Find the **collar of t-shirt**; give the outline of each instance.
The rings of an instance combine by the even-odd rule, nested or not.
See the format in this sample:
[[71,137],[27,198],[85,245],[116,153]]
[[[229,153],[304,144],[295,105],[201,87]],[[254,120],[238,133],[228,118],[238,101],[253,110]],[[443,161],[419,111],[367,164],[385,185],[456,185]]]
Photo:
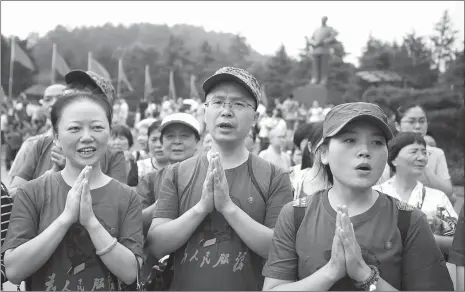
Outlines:
[[[212,150],[209,150],[206,154],[205,156],[208,162],[208,164],[210,164],[213,152]],[[244,162],[247,162],[250,157],[251,153],[249,151],[247,158]],[[244,163],[241,163],[241,164],[233,168],[230,169],[234,169],[238,167]],[[224,169],[227,170],[229,169]]]
[[[399,196],[397,192],[394,184],[395,180],[395,176],[394,176],[381,185],[380,190],[381,191],[397,199],[402,201],[401,197]],[[412,191],[409,199],[407,203],[410,205],[415,206],[422,200],[422,192],[423,184],[420,182],[418,180],[416,185]]]

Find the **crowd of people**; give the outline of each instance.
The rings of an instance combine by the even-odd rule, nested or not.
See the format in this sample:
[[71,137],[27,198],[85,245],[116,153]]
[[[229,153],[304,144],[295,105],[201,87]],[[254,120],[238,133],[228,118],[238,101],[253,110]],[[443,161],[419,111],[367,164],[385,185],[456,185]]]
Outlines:
[[[46,90],[40,107],[30,114],[15,100],[2,116],[2,133],[8,146],[10,182],[7,189],[2,182],[2,282],[25,283],[26,290],[42,291],[57,290],[227,290],[234,291],[291,290],[295,291],[342,290],[392,291],[401,290],[455,290],[446,262],[457,265],[456,290],[462,292],[465,260],[464,208],[458,216],[453,206],[455,199],[444,154],[427,135],[427,117],[422,105],[405,103],[395,114],[396,134],[392,133],[386,114],[375,104],[357,102],[322,107],[316,102],[308,109],[290,95],[282,102],[278,99],[266,107],[262,101],[260,84],[248,71],[225,66],[203,82],[204,98],[171,100],[165,96],[161,104],[142,102],[136,114],[133,128],[127,125],[129,108],[126,101],[117,97],[110,81],[90,71],[72,70],[65,76],[66,85],[53,85]],[[33,121],[27,128],[17,121]]]

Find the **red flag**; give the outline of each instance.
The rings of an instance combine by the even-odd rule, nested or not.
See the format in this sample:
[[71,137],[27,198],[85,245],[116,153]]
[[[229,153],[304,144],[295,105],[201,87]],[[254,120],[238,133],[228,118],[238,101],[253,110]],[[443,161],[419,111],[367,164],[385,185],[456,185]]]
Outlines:
[[16,61],[20,63],[25,67],[33,71],[34,71],[35,68],[31,60],[27,54],[23,51],[19,45],[17,45],[14,38],[12,38],[11,55],[12,60]]

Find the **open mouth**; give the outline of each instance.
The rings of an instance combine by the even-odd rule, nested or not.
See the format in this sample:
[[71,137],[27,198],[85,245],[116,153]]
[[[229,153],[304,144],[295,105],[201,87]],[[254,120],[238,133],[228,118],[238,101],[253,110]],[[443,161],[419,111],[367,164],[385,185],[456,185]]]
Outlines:
[[218,126],[219,128],[229,130],[234,129],[234,128],[233,124],[224,122],[222,124],[221,122]]
[[86,148],[82,148],[76,151],[79,153],[83,156],[89,156],[93,155],[96,151],[97,149],[94,147],[84,147]]
[[366,163],[362,163],[360,164],[355,168],[358,170],[366,172],[371,171],[371,166],[368,164]]

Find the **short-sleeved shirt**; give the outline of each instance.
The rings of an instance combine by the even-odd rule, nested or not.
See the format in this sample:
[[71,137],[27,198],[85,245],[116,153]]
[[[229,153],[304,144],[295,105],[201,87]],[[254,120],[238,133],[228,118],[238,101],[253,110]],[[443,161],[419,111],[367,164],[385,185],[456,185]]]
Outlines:
[[[364,213],[351,217],[357,241],[361,247],[362,257],[368,265],[374,265],[379,269],[381,278],[397,289],[406,290],[454,290],[443,256],[436,243],[424,214],[420,211],[412,207],[411,220],[404,247],[397,223],[399,209],[397,205],[397,200],[389,199],[387,195],[380,193],[374,205]],[[336,212],[331,206],[328,199],[328,191],[324,190],[309,197],[304,218],[299,229],[295,232],[294,213],[295,208],[292,202],[286,205],[283,209],[276,225],[268,260],[263,270],[263,276],[280,280],[295,281],[308,277],[327,264],[331,257],[331,248],[335,232]],[[351,279],[347,275],[332,286],[329,290],[356,290]],[[437,275],[442,275],[448,279],[441,281],[437,281]]]
[[[27,290],[38,291],[54,290],[61,291],[66,289],[87,291],[96,290],[114,290],[118,288],[116,279],[96,254],[96,250],[86,229],[78,223],[74,223],[66,233],[63,239],[51,256],[49,260],[27,280]],[[6,240],[2,248],[3,252],[9,249],[13,249],[31,240],[40,234],[56,220],[64,210],[68,193],[71,188],[64,180],[60,172],[47,174],[18,188],[15,199]],[[113,179],[107,185],[90,191],[93,203],[93,212],[98,220],[110,235],[114,237],[124,246],[137,256],[144,258],[142,250],[143,237],[142,232],[142,215],[140,203],[137,194],[127,186]]]
[[[138,193],[141,204],[143,210],[151,206],[157,201],[160,191],[161,184],[165,175],[167,167],[164,167],[159,170],[149,173],[145,175],[140,179],[136,189],[137,194]],[[146,256],[146,260],[144,264],[141,269],[141,276],[144,280],[149,276],[152,271],[152,267],[157,263],[157,259],[152,255],[147,245],[144,245],[144,252]]]
[[160,188],[162,184],[165,173],[166,173],[167,167],[165,167],[158,170],[156,170],[146,174],[140,179],[136,189],[143,209],[144,209],[154,204],[157,200],[160,192]]
[[449,254],[449,262],[458,266],[465,266],[465,228],[464,209],[463,205],[459,217],[455,235],[454,236],[452,247]]
[[[253,291],[261,290],[263,283],[261,272],[264,260],[247,246],[228,223],[222,214],[215,210],[208,214],[186,243],[174,253],[174,276],[170,290],[210,290]],[[259,171],[270,169],[270,164],[257,156],[250,154],[249,160],[237,167],[225,170],[229,188],[229,193],[233,202],[255,221],[269,228],[274,228],[279,213],[284,205],[292,200],[292,188],[288,174],[277,168],[274,179],[268,178],[265,184],[270,186],[264,193],[265,202],[253,183],[248,169],[252,159],[256,159],[258,167],[252,170],[256,179]],[[178,174],[183,171],[194,172],[191,168],[182,167],[196,159],[201,159],[193,175],[193,181],[189,188],[178,194],[174,179],[173,166],[168,167],[154,213],[154,218],[163,218],[176,219],[199,202],[209,162],[205,153],[200,157],[193,157],[179,164]],[[271,185],[267,184],[271,179]]]
[[150,157],[142,160],[138,160],[137,162],[138,176],[140,180],[144,175],[145,175],[158,169],[152,162],[152,158]]
[[[53,137],[47,134],[31,137],[25,141],[17,155],[9,173],[10,177],[18,176],[28,181],[35,179],[39,177],[52,168],[53,164],[51,157],[52,149],[54,145]],[[121,182],[126,183],[127,181],[127,169],[125,157],[123,152],[112,147],[108,146],[105,154],[101,161],[101,168],[103,173]]]
[[290,172],[291,163],[290,156],[283,152],[281,152],[279,156],[275,151],[271,149],[271,145],[270,147],[264,150],[259,153],[259,157],[260,157],[269,162],[272,163],[278,167],[282,168],[285,172]]
[[[430,188],[425,186],[421,183],[417,181],[417,184],[412,191],[409,199],[407,203],[414,207],[421,207],[421,211],[427,215],[427,218],[432,218],[436,215],[437,207],[444,207],[452,218],[458,219],[458,216],[454,208],[449,199],[442,191]],[[401,201],[401,197],[397,193],[394,183],[395,181],[395,176],[387,181],[380,185],[372,187],[377,190],[393,197]],[[423,189],[425,190],[425,195],[423,199]]]

